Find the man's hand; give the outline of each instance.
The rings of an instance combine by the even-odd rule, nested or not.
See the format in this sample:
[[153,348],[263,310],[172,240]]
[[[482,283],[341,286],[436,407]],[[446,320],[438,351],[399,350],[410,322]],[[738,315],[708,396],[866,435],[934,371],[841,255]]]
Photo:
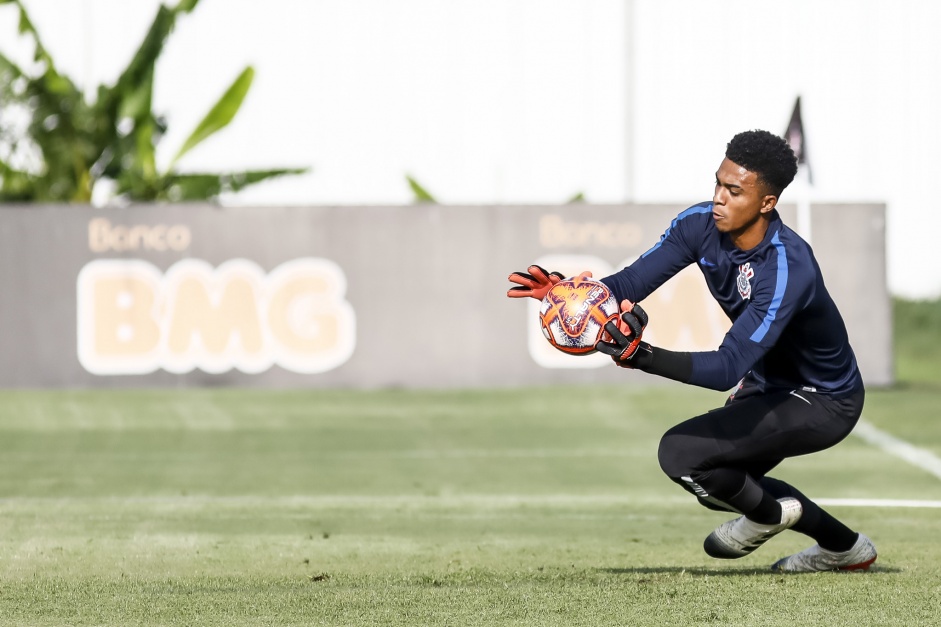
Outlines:
[[633,368],[638,365],[634,360],[638,353],[648,355],[652,352],[648,343],[642,341],[643,332],[648,322],[648,317],[645,311],[638,305],[624,299],[621,304],[621,315],[617,323],[610,321],[605,325],[606,337],[610,338],[610,342],[600,341],[596,347],[598,351],[610,355],[618,366],[629,368]]
[[527,272],[515,272],[508,277],[509,281],[519,285],[508,289],[507,297],[516,298],[531,297],[541,301],[553,285],[564,279],[563,274],[556,272],[550,272],[537,265],[532,265],[527,268]]

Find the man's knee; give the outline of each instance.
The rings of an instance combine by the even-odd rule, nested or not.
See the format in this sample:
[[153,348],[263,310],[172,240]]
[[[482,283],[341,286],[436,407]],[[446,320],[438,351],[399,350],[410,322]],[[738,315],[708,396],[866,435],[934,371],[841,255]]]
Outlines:
[[677,480],[684,476],[688,476],[695,471],[697,462],[695,453],[690,445],[688,436],[676,433],[671,428],[661,439],[658,450],[658,461],[663,472],[672,479]]

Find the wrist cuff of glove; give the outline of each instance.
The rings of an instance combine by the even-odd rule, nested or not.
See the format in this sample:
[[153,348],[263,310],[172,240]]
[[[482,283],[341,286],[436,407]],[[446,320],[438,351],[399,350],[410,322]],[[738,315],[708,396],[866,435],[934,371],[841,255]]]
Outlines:
[[646,372],[688,384],[692,374],[692,358],[690,352],[677,352],[655,347],[649,347],[649,352],[645,350],[638,350],[633,359],[636,368]]

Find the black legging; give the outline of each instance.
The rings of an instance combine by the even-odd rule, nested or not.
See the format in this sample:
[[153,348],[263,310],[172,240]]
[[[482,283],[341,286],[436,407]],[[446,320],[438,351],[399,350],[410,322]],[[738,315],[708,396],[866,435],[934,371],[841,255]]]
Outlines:
[[756,394],[746,387],[723,407],[690,419],[671,428],[661,439],[658,457],[661,467],[667,476],[695,495],[703,505],[712,509],[735,511],[746,515],[757,507],[766,493],[775,498],[793,496],[803,503],[803,515],[793,529],[813,537],[826,548],[845,544],[852,532],[790,485],[764,475],[786,458],[812,453],[834,446],[849,434],[861,414],[864,398],[862,390],[846,398],[836,399],[804,390],[782,391],[766,394]]

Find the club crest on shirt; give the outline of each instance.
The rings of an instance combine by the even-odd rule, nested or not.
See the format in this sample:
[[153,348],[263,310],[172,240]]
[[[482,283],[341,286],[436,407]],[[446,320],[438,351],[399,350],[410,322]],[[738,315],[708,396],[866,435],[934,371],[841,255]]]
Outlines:
[[739,266],[739,274],[737,280],[737,288],[743,300],[746,300],[750,298],[752,290],[750,280],[754,275],[754,271],[750,266],[750,262],[748,262]]

